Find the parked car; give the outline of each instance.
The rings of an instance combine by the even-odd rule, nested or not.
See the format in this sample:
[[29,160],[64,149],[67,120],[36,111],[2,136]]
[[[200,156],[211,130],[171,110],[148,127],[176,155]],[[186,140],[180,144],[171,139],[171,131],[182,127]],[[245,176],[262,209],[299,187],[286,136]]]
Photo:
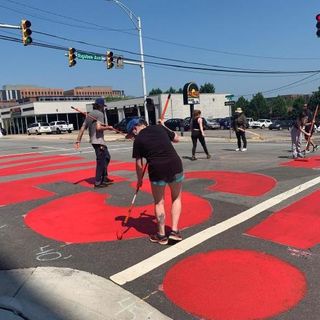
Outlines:
[[273,120],[267,119],[258,119],[257,121],[253,121],[251,127],[254,128],[260,128],[262,129],[267,128],[271,125],[272,121]]
[[204,119],[206,120],[206,124],[207,128],[212,130],[219,129],[220,129],[220,124],[217,120],[209,118]]
[[[70,125],[68,125],[66,121],[61,121],[61,120],[59,121],[54,121],[50,122],[50,127],[52,132],[55,133],[59,134],[63,132],[67,132],[71,133],[72,131]],[[72,126],[73,128],[73,125]]]
[[126,128],[129,121],[136,118],[139,119],[139,118],[143,119],[141,117],[137,116],[131,116],[133,117],[128,117],[123,119],[112,127],[115,127],[113,128],[124,133],[127,133],[127,128]]
[[252,124],[254,121],[254,119],[252,118],[247,118],[248,127],[251,128],[252,128]]
[[[191,117],[186,117],[184,120],[184,130],[186,131],[190,130],[191,121]],[[209,120],[205,118],[201,118],[203,119],[203,124],[204,130],[211,129],[207,122]]]
[[293,121],[291,120],[274,120],[269,126],[269,130],[279,130],[288,129],[288,130],[292,127],[293,123]]
[[171,130],[176,131],[180,131],[181,129],[181,128],[186,131],[185,128],[186,126],[187,128],[187,121],[186,119],[178,118],[171,118],[173,119],[169,119],[164,122],[165,126],[169,128]]
[[231,128],[232,118],[230,117],[225,117],[227,118],[222,118],[219,123],[220,125],[220,129],[225,130],[225,129],[229,129]]
[[49,123],[45,122],[40,122],[36,123],[32,123],[27,129],[27,133],[28,135],[35,134],[39,135],[43,133],[44,133],[48,134],[52,132],[50,127]]

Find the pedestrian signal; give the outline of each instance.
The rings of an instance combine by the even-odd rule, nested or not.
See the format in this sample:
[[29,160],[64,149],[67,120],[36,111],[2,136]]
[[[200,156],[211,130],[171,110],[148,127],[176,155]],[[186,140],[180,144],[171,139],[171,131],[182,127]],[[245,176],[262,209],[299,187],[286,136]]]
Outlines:
[[76,65],[76,50],[73,48],[69,48],[68,52],[69,66],[70,67],[74,67],[72,66]]
[[320,15],[319,13],[316,17],[317,23],[316,25],[317,31],[316,33],[317,37],[320,37]]
[[24,46],[30,45],[32,43],[32,39],[31,36],[32,32],[30,28],[31,26],[31,22],[28,20],[21,20],[21,25],[22,37],[22,41]]
[[107,69],[109,69],[113,68],[114,65],[113,60],[113,52],[111,51],[107,51],[106,59],[107,65]]
[[123,56],[117,56],[116,61],[116,67],[119,68],[123,68],[124,66]]

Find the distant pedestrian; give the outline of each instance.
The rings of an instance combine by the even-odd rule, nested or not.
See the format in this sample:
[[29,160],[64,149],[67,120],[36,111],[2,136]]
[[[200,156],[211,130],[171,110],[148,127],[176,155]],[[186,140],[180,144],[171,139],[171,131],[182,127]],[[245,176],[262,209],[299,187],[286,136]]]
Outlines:
[[310,146],[312,146],[312,152],[316,151],[318,149],[318,145],[315,144],[312,138],[312,136],[315,131],[314,123],[312,123],[313,119],[313,114],[311,110],[310,109],[308,104],[304,104],[303,108],[303,112],[307,115],[307,122],[304,129],[307,133],[310,133],[310,135],[304,135],[305,139],[307,142],[305,150],[305,153],[309,153],[310,151]]
[[[235,111],[235,113],[233,121],[233,128],[235,132],[237,139],[237,147],[234,151],[243,151],[243,152],[247,151],[247,143],[246,134],[245,130],[247,129],[248,125],[247,119],[245,115],[242,110],[242,108],[238,107]],[[243,143],[243,148],[242,146]]]
[[197,145],[197,141],[199,140],[203,148],[203,149],[207,156],[207,160],[208,159],[212,158],[208,151],[206,144],[205,137],[204,128],[204,124],[203,120],[201,116],[201,111],[199,110],[194,110],[193,115],[191,119],[190,125],[191,133],[192,145],[193,143],[192,152],[192,156],[191,160],[193,160],[193,161],[197,159],[195,156]]
[[114,181],[108,177],[108,173],[107,169],[111,158],[106,143],[104,139],[104,131],[112,129],[114,127],[104,124],[104,111],[105,103],[103,98],[98,98],[93,105],[93,110],[90,114],[90,116],[87,116],[79,132],[75,146],[76,150],[80,148],[80,143],[85,130],[89,129],[90,142],[95,151],[96,157],[96,169],[94,187],[97,188],[102,188],[108,185]]
[[[182,162],[171,142],[179,142],[179,136],[174,132],[164,126],[163,121],[158,125],[154,125],[148,126],[146,122],[142,119],[132,119],[127,126],[128,135],[134,135],[135,139],[133,145],[133,152],[132,157],[136,160],[137,188],[141,187],[143,182],[143,158],[147,160],[149,178],[151,186],[152,193],[154,200],[155,211],[158,227],[157,233],[150,236],[150,241],[156,243],[163,245],[167,244],[169,239],[176,241],[183,240],[179,230],[178,225],[182,207],[181,203],[182,183],[184,178]],[[164,202],[164,196],[165,188],[168,183],[171,193],[171,214],[172,228],[169,236],[166,235],[165,228],[165,220],[166,216]]]
[[292,153],[293,159],[302,158],[304,158],[304,154],[303,156],[301,148],[302,140],[302,133],[306,136],[310,136],[310,133],[306,132],[304,129],[304,127],[308,120],[308,116],[305,112],[301,112],[296,120],[293,125],[291,129],[292,150]]

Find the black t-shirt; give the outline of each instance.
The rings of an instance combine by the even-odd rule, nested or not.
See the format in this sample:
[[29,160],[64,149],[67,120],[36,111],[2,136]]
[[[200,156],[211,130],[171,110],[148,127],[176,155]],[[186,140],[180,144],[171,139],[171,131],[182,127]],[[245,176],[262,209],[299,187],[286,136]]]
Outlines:
[[176,174],[183,173],[182,162],[172,144],[172,140],[174,139],[175,133],[166,129],[166,128],[161,125],[153,125],[147,127],[139,132],[135,139],[133,146],[133,151],[132,158],[146,158],[148,165],[149,180],[156,181],[162,180],[167,181],[171,181]]

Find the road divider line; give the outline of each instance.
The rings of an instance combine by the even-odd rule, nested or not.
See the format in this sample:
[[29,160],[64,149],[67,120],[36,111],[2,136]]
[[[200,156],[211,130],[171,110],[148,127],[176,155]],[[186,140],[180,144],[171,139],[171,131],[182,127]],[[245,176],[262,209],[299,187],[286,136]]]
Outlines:
[[320,177],[313,179],[264,201],[249,209],[242,212],[237,215],[222,222],[197,233],[166,249],[120,272],[110,276],[111,280],[119,285],[123,285],[138,278],[164,264],[209,239],[223,232],[248,220],[262,212],[282,202],[287,199],[300,193],[320,183]]

